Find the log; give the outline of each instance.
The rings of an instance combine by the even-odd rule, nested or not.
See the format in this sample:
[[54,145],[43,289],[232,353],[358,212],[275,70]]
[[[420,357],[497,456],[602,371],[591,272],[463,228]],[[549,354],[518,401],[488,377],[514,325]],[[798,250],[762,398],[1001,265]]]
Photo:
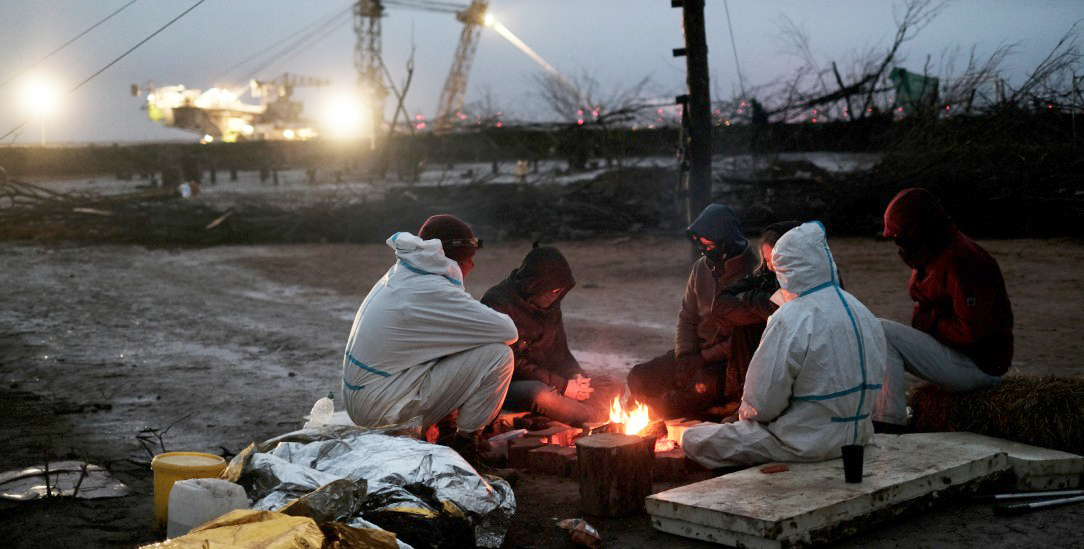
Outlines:
[[652,471],[655,439],[617,433],[603,433],[580,438],[576,442],[582,512],[598,516],[613,517],[633,515],[643,511],[644,500],[652,491]]

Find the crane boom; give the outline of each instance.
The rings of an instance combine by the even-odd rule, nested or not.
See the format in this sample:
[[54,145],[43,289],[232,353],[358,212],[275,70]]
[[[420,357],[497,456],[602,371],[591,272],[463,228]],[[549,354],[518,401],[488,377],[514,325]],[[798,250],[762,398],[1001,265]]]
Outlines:
[[384,9],[381,0],[358,0],[354,7],[354,29],[356,34],[355,57],[355,66],[358,72],[358,87],[367,100],[370,110],[371,135],[375,136],[384,114],[384,101],[387,95],[387,91],[384,81],[382,67],[382,51],[381,20]]
[[443,88],[438,104],[435,126],[435,131],[443,131],[450,128],[458,111],[462,108],[467,86],[467,79],[477,46],[482,26],[484,25],[488,4],[487,0],[473,0],[467,9],[457,12],[456,18],[464,24],[452,66]]

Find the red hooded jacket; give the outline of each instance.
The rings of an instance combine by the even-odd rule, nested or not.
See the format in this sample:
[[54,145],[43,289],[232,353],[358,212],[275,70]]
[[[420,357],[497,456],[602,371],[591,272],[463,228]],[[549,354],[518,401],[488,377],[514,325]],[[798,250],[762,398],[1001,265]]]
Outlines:
[[931,335],[939,341],[968,355],[983,372],[992,375],[1002,375],[1008,370],[1013,354],[1013,314],[1001,271],[996,260],[970,238],[958,230],[941,207],[935,196],[923,189],[912,188],[901,191],[888,206],[884,215],[884,236],[895,239],[905,262],[913,268],[909,283],[909,293],[915,302],[912,320],[912,327]]

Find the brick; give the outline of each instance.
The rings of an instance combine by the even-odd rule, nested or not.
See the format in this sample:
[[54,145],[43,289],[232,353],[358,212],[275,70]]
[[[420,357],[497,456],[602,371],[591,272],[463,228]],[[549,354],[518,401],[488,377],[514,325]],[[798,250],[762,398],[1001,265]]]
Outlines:
[[534,431],[528,431],[523,438],[536,438],[541,440],[545,443],[566,446],[571,446],[574,438],[582,432],[582,429],[572,427],[562,424],[557,424],[554,426],[546,429]]
[[528,467],[528,451],[541,447],[544,443],[538,438],[521,438],[511,441],[508,447],[508,467],[523,469]]
[[575,448],[571,447],[548,444],[528,451],[528,465],[531,471],[541,473],[564,477],[570,476],[572,463],[577,460],[577,452]]
[[653,479],[656,481],[678,481],[685,480],[688,476],[686,465],[685,455],[682,449],[678,448],[673,449],[665,452],[656,452],[653,467]]

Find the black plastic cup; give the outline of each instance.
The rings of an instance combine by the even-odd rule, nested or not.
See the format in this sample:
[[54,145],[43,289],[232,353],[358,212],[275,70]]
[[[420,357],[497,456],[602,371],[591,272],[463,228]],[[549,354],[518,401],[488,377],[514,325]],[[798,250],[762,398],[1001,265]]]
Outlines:
[[842,448],[842,456],[844,467],[845,479],[847,483],[861,483],[863,474],[864,446],[860,445],[844,445]]

